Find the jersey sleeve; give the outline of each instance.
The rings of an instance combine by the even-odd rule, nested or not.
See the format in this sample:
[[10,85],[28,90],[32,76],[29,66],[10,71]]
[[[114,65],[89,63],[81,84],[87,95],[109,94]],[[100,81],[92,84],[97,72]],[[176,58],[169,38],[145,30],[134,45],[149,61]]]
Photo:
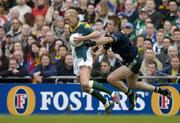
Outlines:
[[120,32],[117,32],[113,34],[112,37],[114,41],[114,42],[123,41],[129,40],[127,36],[124,34]]

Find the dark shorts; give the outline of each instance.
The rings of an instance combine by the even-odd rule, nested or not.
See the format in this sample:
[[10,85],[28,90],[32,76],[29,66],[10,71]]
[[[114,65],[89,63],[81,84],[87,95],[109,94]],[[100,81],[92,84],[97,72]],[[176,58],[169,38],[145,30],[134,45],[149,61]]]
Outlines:
[[127,66],[134,74],[138,74],[142,63],[143,58],[142,57],[137,55],[132,62],[123,62],[123,65]]

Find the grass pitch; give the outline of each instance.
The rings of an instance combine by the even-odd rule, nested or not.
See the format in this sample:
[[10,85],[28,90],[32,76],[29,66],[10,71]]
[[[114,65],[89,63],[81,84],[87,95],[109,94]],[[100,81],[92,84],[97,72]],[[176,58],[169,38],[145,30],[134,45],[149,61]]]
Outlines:
[[0,115],[0,123],[180,123],[180,116],[166,117],[161,117],[150,115],[151,116],[144,115],[140,115],[134,116],[136,115],[114,115],[110,116],[96,115],[40,115],[22,116],[18,116],[4,115]]

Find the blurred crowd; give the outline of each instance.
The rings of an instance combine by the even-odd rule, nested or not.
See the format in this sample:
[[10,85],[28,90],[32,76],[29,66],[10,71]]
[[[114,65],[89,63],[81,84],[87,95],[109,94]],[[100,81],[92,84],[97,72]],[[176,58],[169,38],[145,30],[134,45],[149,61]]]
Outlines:
[[[101,32],[104,37],[112,27],[107,26],[108,15],[116,14],[119,18],[119,27],[123,33],[127,35],[132,43],[138,47],[139,55],[142,55],[144,59],[139,74],[143,76],[180,76],[180,0],[0,0],[0,77],[11,77],[15,76],[17,77],[32,76],[32,83],[43,83],[45,78],[51,76],[74,76],[73,71],[73,58],[71,54],[71,46],[69,42],[70,33],[69,30],[69,25],[66,24],[64,18],[64,13],[67,9],[72,8],[76,9],[78,11],[80,20],[91,25],[92,28]],[[94,57],[94,64],[92,70],[92,77],[102,77],[106,78],[108,74],[120,66],[122,61],[120,56],[114,53],[109,49],[106,53],[96,57]],[[165,81],[162,81],[158,79],[142,79],[145,81],[152,84],[161,82],[164,83],[178,83],[177,79],[169,79]],[[61,83],[76,82],[72,79],[62,79]],[[94,46],[91,54],[95,54],[96,52],[101,46]],[[101,82],[105,82],[107,80],[102,78]]]

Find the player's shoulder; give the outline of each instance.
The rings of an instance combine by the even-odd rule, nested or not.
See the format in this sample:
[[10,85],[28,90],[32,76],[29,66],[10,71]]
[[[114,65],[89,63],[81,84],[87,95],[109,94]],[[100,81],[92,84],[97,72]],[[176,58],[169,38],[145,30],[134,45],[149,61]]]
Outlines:
[[81,25],[82,26],[85,28],[91,28],[90,24],[86,22],[82,22]]

